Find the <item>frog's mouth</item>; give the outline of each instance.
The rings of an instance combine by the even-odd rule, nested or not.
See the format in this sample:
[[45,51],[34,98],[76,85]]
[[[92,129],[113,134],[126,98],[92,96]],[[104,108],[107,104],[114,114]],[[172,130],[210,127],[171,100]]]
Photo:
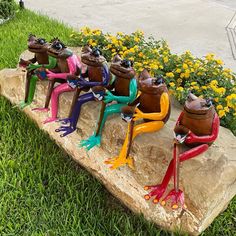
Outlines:
[[85,64],[89,66],[96,67],[101,67],[106,60],[105,57],[102,56],[102,52],[98,49],[97,48],[91,49],[90,47],[86,46],[82,49],[81,61]]
[[37,38],[33,36],[31,36],[28,41],[28,50],[32,52],[46,52],[47,50],[47,43],[45,39],[41,38]]
[[167,88],[165,83],[164,82],[163,78],[161,76],[156,78],[150,76],[147,70],[145,68],[141,73],[138,79],[138,86],[139,90],[145,93],[152,94],[160,94],[165,91],[167,91]]
[[50,56],[57,57],[55,58],[59,57],[60,53],[61,52],[54,51],[56,50],[48,49],[47,52]]

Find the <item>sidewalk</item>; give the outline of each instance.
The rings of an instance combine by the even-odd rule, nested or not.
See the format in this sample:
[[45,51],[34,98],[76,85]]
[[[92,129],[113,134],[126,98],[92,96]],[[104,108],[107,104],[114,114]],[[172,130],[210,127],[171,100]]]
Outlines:
[[[230,29],[226,29],[236,10],[236,1],[228,0],[134,0],[99,0],[95,1],[79,0],[60,0],[54,1],[42,0],[38,1],[32,0],[25,0],[26,7],[60,20],[76,28],[87,26],[94,28],[99,28],[106,32],[106,31],[114,33],[120,31],[128,33],[135,31],[137,29],[142,29],[147,36],[151,34],[157,39],[163,38],[167,40],[173,52],[180,53],[189,50],[195,55],[200,57],[205,55],[210,52],[215,54],[225,62],[225,66],[230,68],[236,72],[236,61],[233,56],[236,52],[234,43],[236,40],[234,29],[236,25],[236,20],[229,25]],[[230,38],[231,44],[229,43]]]

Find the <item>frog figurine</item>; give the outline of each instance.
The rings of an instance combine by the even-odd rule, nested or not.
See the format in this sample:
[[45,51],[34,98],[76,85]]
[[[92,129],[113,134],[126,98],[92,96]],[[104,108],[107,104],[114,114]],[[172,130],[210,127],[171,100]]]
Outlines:
[[168,200],[171,199],[171,205],[174,210],[180,207],[185,208],[184,199],[184,195],[183,191],[179,189],[179,163],[188,160],[197,156],[205,152],[209,147],[216,139],[218,135],[220,122],[217,114],[212,103],[209,99],[205,99],[198,97],[191,93],[189,93],[188,97],[185,103],[183,112],[180,115],[177,121],[174,131],[175,135],[174,142],[173,158],[170,163],[167,169],[165,176],[160,184],[152,186],[146,186],[144,190],[151,190],[149,194],[145,195],[145,199],[148,200],[153,196],[155,196],[153,202],[158,203],[163,196],[166,190],[168,184],[172,176],[174,177],[174,189],[169,192],[166,196],[161,202],[162,205],[165,205]]
[[19,64],[22,67],[26,67],[27,72],[26,75],[25,96],[25,100],[20,102],[19,107],[23,109],[23,108],[32,103],[34,96],[36,87],[36,83],[39,78],[43,80],[44,79],[46,78],[46,73],[42,70],[41,72],[41,68],[50,69],[55,67],[56,65],[56,59],[53,57],[48,56],[47,52],[47,48],[48,44],[44,38],[39,38],[32,34],[30,34],[28,38],[28,50],[33,53],[34,53],[34,57],[33,58],[28,60],[20,59]]
[[[51,97],[51,116],[43,122],[45,124],[57,120],[58,106],[59,95],[65,92],[75,91],[76,90],[73,86],[72,88],[68,82],[67,84],[67,77],[70,75],[79,75],[82,69],[82,65],[79,57],[72,52],[71,50],[66,47],[64,43],[59,40],[58,38],[54,38],[51,42],[47,50],[48,55],[54,57],[57,61],[57,66],[53,69],[45,71],[49,80],[53,83],[49,83],[47,95],[45,104],[44,108],[38,108],[32,109],[38,111],[49,111],[48,106]],[[58,78],[64,82],[60,84],[54,88],[54,85]]]
[[118,54],[113,59],[110,68],[110,70],[114,77],[105,93],[105,96],[100,96],[102,100],[102,106],[100,112],[100,116],[95,133],[86,140],[82,140],[78,146],[83,147],[87,150],[89,150],[95,146],[100,145],[101,141],[102,130],[108,116],[117,113],[121,113],[121,109],[129,103],[133,102],[137,95],[137,82],[135,76],[135,72],[132,66],[132,62],[126,59],[122,60]]
[[[64,125],[54,131],[59,132],[64,132],[59,136],[63,137],[71,133],[76,130],[76,126],[79,118],[82,105],[87,102],[97,100],[95,92],[89,92],[79,96],[80,91],[87,91],[91,88],[97,87],[100,91],[109,84],[110,76],[108,65],[105,58],[102,55],[102,51],[97,48],[92,49],[88,46],[86,46],[82,49],[81,62],[87,65],[87,69],[85,73],[84,73],[77,79],[75,75],[70,77],[69,83],[73,82],[76,87],[78,88],[77,92],[76,101],[73,102],[71,111],[69,117],[65,119],[60,120]],[[65,124],[70,124],[66,126]],[[85,79],[88,78],[88,80]]]
[[[170,101],[167,88],[161,75],[156,78],[151,77],[145,68],[141,73],[138,80],[138,87],[140,92],[141,92],[134,102],[128,106],[123,108],[122,118],[129,122],[128,127],[127,134],[124,143],[120,152],[119,156],[114,158],[109,159],[104,163],[111,165],[110,169],[114,169],[127,164],[134,169],[133,160],[129,155],[133,139],[138,135],[143,133],[150,132],[154,132],[159,130],[164,127],[165,123],[168,121],[170,114]],[[133,122],[143,120],[142,122],[135,126]]]

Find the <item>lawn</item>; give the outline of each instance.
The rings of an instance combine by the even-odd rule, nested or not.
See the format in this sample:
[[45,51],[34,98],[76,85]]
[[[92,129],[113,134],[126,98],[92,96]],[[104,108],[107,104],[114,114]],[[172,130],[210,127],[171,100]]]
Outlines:
[[[48,135],[42,131],[22,112],[15,108],[4,98],[0,96],[0,195],[1,199],[0,208],[0,235],[162,235],[169,235],[168,233],[157,228],[152,223],[148,222],[141,216],[135,215],[121,205],[119,201],[112,197],[101,184],[86,171],[80,167],[50,139]],[[22,51],[26,49],[26,41],[28,33],[34,33],[47,39],[58,36],[66,43],[70,42],[69,36],[72,32],[71,28],[43,16],[39,16],[27,10],[17,12],[15,18],[0,27],[0,69],[7,67],[14,68]],[[222,213],[202,235],[236,235],[236,198],[234,198],[226,211]]]

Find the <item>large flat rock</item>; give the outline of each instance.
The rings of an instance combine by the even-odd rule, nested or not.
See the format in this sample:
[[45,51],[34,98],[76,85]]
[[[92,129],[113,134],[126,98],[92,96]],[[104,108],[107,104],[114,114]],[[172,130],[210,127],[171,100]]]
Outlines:
[[[187,209],[183,210],[179,209],[175,211],[158,205],[154,205],[151,201],[146,201],[143,197],[146,193],[142,187],[147,184],[155,184],[160,182],[172,157],[172,140],[173,135],[172,131],[176,120],[181,110],[175,106],[172,107],[172,113],[170,119],[164,128],[157,133],[148,134],[144,134],[136,138],[132,148],[131,153],[135,160],[135,166],[136,170],[132,170],[127,167],[112,171],[104,164],[104,160],[118,154],[125,136],[127,125],[119,116],[114,116],[108,119],[104,129],[102,147],[96,147],[87,153],[84,150],[77,147],[78,142],[92,134],[96,124],[97,117],[99,113],[100,102],[90,102],[82,107],[82,113],[78,123],[78,128],[76,132],[64,138],[60,138],[59,134],[53,131],[58,127],[58,123],[52,123],[44,125],[41,123],[49,114],[34,112],[31,108],[44,105],[47,82],[44,82],[38,82],[35,100],[31,106],[22,110],[37,123],[39,127],[49,133],[50,137],[59,145],[76,161],[100,180],[111,193],[119,199],[134,212],[142,213],[148,219],[153,221],[161,227],[170,230],[174,230],[180,228],[192,235],[196,235],[203,231],[214,219],[219,213],[225,209],[230,201],[236,193],[236,139],[229,130],[221,127],[218,140],[212,145],[206,153],[181,164],[181,169],[180,186],[185,192]],[[18,104],[23,99],[24,95],[25,73],[18,69],[5,69],[0,72],[0,93],[8,99],[14,104]],[[60,96],[60,117],[66,117],[71,103],[72,93],[67,93]],[[172,182],[170,187],[173,188]]]

